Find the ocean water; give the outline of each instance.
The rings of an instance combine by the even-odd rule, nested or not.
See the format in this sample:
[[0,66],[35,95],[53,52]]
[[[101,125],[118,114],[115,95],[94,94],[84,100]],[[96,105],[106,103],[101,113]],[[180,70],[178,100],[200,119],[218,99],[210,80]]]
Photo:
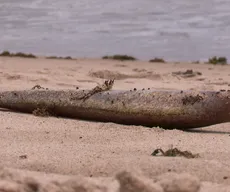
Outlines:
[[225,56],[230,59],[230,0],[160,0],[119,0],[113,1],[99,0],[0,0],[0,51],[5,50],[9,50],[13,52],[19,51],[49,56],[51,55],[81,57],[99,57],[112,54],[128,54],[136,57],[140,59],[147,60],[156,57],[162,57],[167,60],[178,61],[185,61],[206,60],[212,56]]

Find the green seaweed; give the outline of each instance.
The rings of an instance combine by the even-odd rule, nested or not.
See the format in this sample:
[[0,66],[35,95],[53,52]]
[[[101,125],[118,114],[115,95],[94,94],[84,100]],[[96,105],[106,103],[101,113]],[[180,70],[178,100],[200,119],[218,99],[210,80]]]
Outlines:
[[227,58],[225,57],[219,57],[213,56],[215,57],[209,58],[208,63],[216,65],[219,64],[223,65],[227,64]]
[[165,60],[161,58],[157,58],[157,57],[153,59],[148,60],[150,61],[148,62],[156,62],[161,63],[165,63]]
[[3,51],[1,54],[0,52],[0,56],[10,56],[12,54],[8,51]]
[[30,54],[19,52],[15,53],[11,53],[8,51],[2,51],[4,52],[0,53],[0,56],[15,57],[31,58],[36,58],[36,56],[32,54]]
[[102,59],[110,59],[124,61],[130,60],[131,61],[138,60],[136,58],[131,56],[126,55],[122,55],[118,54],[117,55],[109,56],[103,56]]

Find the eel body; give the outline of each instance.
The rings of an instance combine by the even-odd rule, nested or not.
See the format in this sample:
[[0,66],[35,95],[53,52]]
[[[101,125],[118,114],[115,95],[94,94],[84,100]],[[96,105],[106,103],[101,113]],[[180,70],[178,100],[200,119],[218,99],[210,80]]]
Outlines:
[[164,128],[175,129],[185,129],[202,127],[226,122],[230,122],[230,92],[226,91],[222,91],[218,92],[214,91],[192,91],[162,90],[153,90],[134,90],[130,91],[122,90],[112,90],[94,94],[85,100],[81,99],[87,92],[87,90],[33,90],[11,91],[0,92],[0,108],[5,108],[16,111],[30,113],[39,108],[44,108],[57,116],[104,122],[112,122],[121,124],[136,125],[140,125],[150,127],[158,126]]

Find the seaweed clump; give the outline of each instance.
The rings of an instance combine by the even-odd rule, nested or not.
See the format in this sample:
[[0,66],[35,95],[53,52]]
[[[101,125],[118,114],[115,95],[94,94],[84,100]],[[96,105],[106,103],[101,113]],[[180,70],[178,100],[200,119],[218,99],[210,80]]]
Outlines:
[[72,60],[73,58],[69,56],[63,57],[53,56],[49,56],[45,58],[48,59],[59,59]]
[[148,61],[151,62],[156,62],[161,63],[165,63],[165,60],[161,58],[156,58],[158,57],[155,58]]
[[189,151],[182,151],[176,148],[168,149],[167,151],[163,151],[161,148],[157,148],[159,149],[154,150],[152,154],[150,155],[155,156],[156,156],[160,153],[164,156],[172,157],[181,156],[187,158],[198,158],[199,156],[199,154],[194,154]]
[[198,71],[194,71],[190,69],[187,70],[183,72],[183,71],[172,72],[172,75],[178,75],[184,78],[188,78],[202,75],[202,73]]
[[102,59],[110,59],[124,61],[128,60],[132,61],[137,60],[136,58],[131,56],[125,55],[121,55],[117,54],[119,55],[107,56],[103,56]]
[[216,65],[219,64],[223,65],[227,64],[227,58],[225,57],[217,57],[215,56],[211,58],[210,57],[208,63]]
[[0,53],[0,56],[12,57],[16,57],[31,58],[37,58],[35,55],[31,54],[24,53],[20,52],[15,53],[11,53],[8,51],[2,51],[4,52]]

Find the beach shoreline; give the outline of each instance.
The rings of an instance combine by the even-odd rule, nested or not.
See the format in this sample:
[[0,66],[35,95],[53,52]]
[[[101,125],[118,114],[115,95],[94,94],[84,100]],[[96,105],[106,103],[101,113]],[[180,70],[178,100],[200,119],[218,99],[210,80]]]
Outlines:
[[165,60],[165,58],[160,57],[156,57],[150,58],[147,60],[140,59],[135,57],[131,55],[124,54],[104,55],[100,57],[79,57],[65,56],[47,55],[36,55],[32,53],[17,52],[13,52],[6,50],[5,50],[0,53],[0,57],[6,57],[10,58],[14,57],[19,58],[28,58],[39,59],[37,58],[44,59],[53,59],[68,60],[87,59],[95,60],[96,59],[110,60],[123,61],[139,61],[155,63],[184,63],[203,64],[209,64],[220,65],[224,65],[228,64],[228,60],[226,57],[222,56],[213,56],[209,58],[205,61],[206,60],[201,60],[183,61],[179,61],[181,60],[175,61]]

